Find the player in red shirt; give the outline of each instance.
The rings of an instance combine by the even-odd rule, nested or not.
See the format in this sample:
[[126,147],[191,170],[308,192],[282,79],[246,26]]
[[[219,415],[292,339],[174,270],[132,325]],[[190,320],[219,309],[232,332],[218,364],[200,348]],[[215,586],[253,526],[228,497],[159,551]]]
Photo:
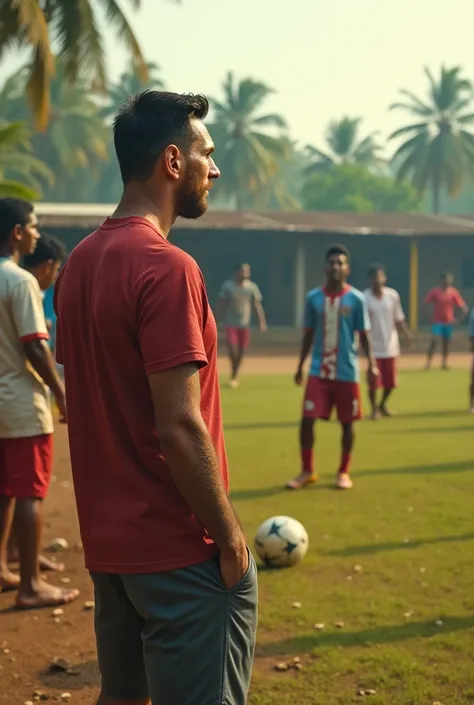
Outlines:
[[72,469],[85,559],[95,587],[95,624],[102,689],[97,705],[200,705],[229,702],[245,705],[254,651],[257,603],[257,569],[227,495],[228,479],[217,371],[217,332],[200,269],[192,258],[167,240],[176,217],[198,218],[206,211],[209,191],[219,173],[212,156],[214,145],[204,124],[209,102],[202,96],[147,91],[127,101],[114,120],[114,141],[125,190],[114,215],[74,249],[57,282],[55,301],[57,320],[57,358],[65,367]]
[[[440,286],[429,291],[425,298],[424,303],[428,305],[433,305],[432,330],[432,339],[427,354],[426,369],[430,369],[432,360],[437,346],[438,338],[441,342],[442,348],[442,369],[448,369],[447,360],[448,362],[449,346],[453,331],[453,326],[463,320],[468,313],[468,308],[459,291],[453,287],[453,277],[451,273],[444,273],[441,277]],[[456,309],[459,309],[461,313],[457,320],[455,315]]]

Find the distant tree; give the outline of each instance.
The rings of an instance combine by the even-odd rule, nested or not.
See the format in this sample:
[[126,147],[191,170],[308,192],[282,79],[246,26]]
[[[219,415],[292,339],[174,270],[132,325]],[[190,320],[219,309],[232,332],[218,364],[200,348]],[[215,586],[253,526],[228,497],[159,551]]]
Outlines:
[[418,193],[423,194],[427,189],[431,191],[433,212],[439,212],[441,192],[445,190],[451,197],[459,194],[466,177],[474,177],[474,134],[468,127],[474,125],[473,101],[472,96],[473,87],[471,82],[463,76],[460,67],[446,68],[442,66],[439,78],[435,78],[429,69],[424,69],[430,85],[427,100],[422,100],[409,91],[405,90],[399,91],[405,100],[392,105],[390,109],[400,109],[414,116],[418,121],[393,132],[388,139],[406,138],[395,152],[393,159],[399,179],[410,178]]
[[262,186],[252,198],[252,207],[261,211],[280,211],[293,212],[301,210],[301,191],[304,180],[304,167],[308,165],[305,155],[298,147],[296,143],[288,140],[288,154],[277,160],[277,173],[269,179],[267,183]]
[[[89,199],[89,194],[93,192],[102,167],[109,157],[107,149],[108,129],[102,118],[100,111],[83,80],[73,85],[67,82],[63,73],[62,62],[58,60],[56,77],[51,81],[51,113],[46,132],[33,134],[31,140],[33,152],[38,159],[48,165],[55,176],[54,186],[45,188],[44,195],[49,199],[79,201]],[[28,78],[28,71],[24,69],[8,79],[0,93],[0,114],[5,120],[31,122],[31,115],[24,96],[24,88]]]
[[112,116],[116,113],[119,107],[125,102],[127,98],[140,92],[147,89],[160,90],[164,90],[164,82],[159,74],[160,68],[157,64],[150,62],[146,64],[147,70],[147,78],[145,81],[140,78],[134,70],[130,69],[122,73],[118,81],[110,86],[107,97],[107,103],[104,112],[107,117]]
[[376,133],[372,133],[364,137],[360,136],[360,128],[361,118],[353,118],[345,116],[340,120],[330,121],[326,131],[327,148],[322,150],[310,145],[306,146],[306,154],[309,161],[307,169],[308,174],[328,171],[336,166],[343,164],[363,164],[371,168],[380,167],[383,162],[380,156],[381,147],[376,140]]
[[413,187],[408,182],[399,182],[390,177],[375,175],[364,165],[345,164],[334,167],[330,172],[315,174],[308,178],[302,190],[302,200],[305,210],[324,211],[382,212],[408,212],[418,210],[420,206],[420,199]]
[[211,99],[214,122],[209,128],[216,145],[216,160],[222,171],[222,178],[219,188],[222,196],[232,200],[237,210],[254,207],[256,196],[278,172],[281,161],[290,156],[289,142],[286,136],[286,123],[281,115],[274,113],[262,113],[263,104],[273,91],[264,83],[248,77],[236,83],[233,73],[229,72],[223,84],[224,97],[221,101]]
[[[103,34],[108,30],[114,32],[116,39],[124,45],[131,55],[136,73],[145,81],[147,77],[146,65],[137,39],[122,9],[119,0],[2,0],[0,4],[0,60],[11,47],[29,48],[32,55],[26,87],[29,102],[34,112],[35,126],[44,130],[48,121],[50,105],[50,86],[55,74],[55,59],[52,46],[61,60],[64,78],[70,82],[77,82],[79,74],[83,80],[92,80],[97,89],[105,91],[107,85]],[[128,0],[131,7],[137,11],[141,5],[141,0]],[[97,10],[103,10],[107,24],[101,23]]]
[[52,182],[53,176],[51,172],[43,162],[33,156],[27,127],[24,123],[18,122],[14,123],[0,122],[0,197],[12,197],[23,198],[27,200],[36,200],[41,196],[42,184]]

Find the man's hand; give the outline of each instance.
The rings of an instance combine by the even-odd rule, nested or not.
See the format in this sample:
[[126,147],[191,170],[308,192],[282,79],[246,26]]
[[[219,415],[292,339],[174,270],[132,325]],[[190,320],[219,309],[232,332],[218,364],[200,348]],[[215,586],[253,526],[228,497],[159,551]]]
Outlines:
[[294,377],[295,384],[298,386],[302,386],[303,382],[303,372],[302,368],[298,368],[298,369]]
[[380,373],[378,368],[376,364],[374,363],[373,363],[369,365],[367,372],[367,379],[369,386],[373,385],[378,380]]
[[262,333],[266,333],[268,329],[265,321],[262,321],[260,324],[260,332]]
[[59,412],[59,422],[65,424],[67,423],[67,411],[65,393],[59,394],[55,397],[56,404],[58,408]]
[[244,541],[237,551],[225,552],[221,552],[220,557],[220,569],[223,582],[227,589],[231,589],[241,580],[248,570],[249,566],[249,554],[247,546]]

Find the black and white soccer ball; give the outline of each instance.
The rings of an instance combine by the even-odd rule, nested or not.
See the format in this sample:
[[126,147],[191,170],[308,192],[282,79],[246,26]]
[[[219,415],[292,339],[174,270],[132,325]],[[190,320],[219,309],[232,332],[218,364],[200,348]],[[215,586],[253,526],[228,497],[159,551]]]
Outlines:
[[263,522],[256,533],[255,544],[256,551],[261,560],[269,567],[278,568],[296,565],[303,559],[308,549],[308,535],[303,525],[297,520],[287,516],[274,516]]

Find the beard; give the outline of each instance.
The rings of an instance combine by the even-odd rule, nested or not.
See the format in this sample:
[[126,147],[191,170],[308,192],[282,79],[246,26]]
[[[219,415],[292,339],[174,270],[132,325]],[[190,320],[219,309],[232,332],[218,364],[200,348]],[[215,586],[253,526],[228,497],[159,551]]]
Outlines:
[[190,175],[183,184],[178,196],[177,207],[177,215],[186,219],[198,219],[206,212],[208,207],[206,190],[198,181],[196,177]]

